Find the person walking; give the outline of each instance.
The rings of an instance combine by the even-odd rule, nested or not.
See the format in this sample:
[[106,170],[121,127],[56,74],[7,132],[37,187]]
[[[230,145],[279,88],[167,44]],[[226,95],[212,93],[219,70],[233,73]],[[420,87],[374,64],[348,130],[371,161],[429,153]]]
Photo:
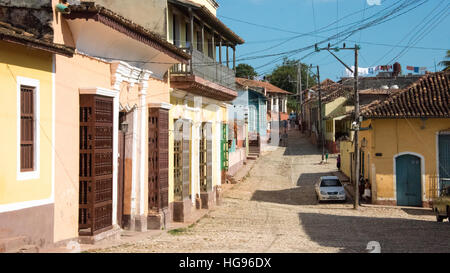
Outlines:
[[341,163],[341,159],[340,154],[338,154],[337,159],[337,168],[340,172]]

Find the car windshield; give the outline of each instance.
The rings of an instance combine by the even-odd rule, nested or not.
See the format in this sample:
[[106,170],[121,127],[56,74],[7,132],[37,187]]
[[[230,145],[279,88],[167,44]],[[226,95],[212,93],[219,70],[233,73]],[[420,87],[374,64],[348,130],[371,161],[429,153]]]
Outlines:
[[321,185],[321,187],[338,187],[342,186],[339,180],[333,179],[324,179],[326,180],[322,180]]

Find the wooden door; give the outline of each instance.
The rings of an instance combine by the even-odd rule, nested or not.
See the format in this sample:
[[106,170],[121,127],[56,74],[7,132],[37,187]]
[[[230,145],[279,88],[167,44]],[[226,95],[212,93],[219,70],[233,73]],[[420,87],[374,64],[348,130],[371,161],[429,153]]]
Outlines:
[[122,218],[123,220],[124,193],[125,171],[125,134],[121,131],[119,130],[118,134],[119,146],[118,169],[118,177],[117,184],[118,182],[117,189],[118,189],[117,194],[118,199],[117,208],[117,222],[119,226],[123,227]]
[[149,111],[149,122],[148,120],[149,128],[148,138],[149,152],[149,163],[148,168],[149,172],[148,179],[148,192],[149,211],[157,213],[162,209],[168,208],[168,187],[169,189],[168,178],[169,166],[168,161],[169,155],[168,151],[169,147],[168,138],[168,121],[169,115],[168,110],[157,108],[151,108]]
[[79,231],[80,235],[94,235],[112,228],[112,210],[113,168],[113,99],[106,97],[94,95],[80,95],[80,131],[79,183]]
[[422,206],[421,189],[421,167],[420,158],[416,156],[407,154],[409,155],[403,155],[396,158],[396,179],[397,201],[397,205],[402,206]]
[[183,200],[188,199],[190,196],[190,135],[191,137],[190,125],[189,121],[183,120],[183,127],[182,132],[183,130],[182,149],[182,184],[183,184],[182,189],[182,194]]

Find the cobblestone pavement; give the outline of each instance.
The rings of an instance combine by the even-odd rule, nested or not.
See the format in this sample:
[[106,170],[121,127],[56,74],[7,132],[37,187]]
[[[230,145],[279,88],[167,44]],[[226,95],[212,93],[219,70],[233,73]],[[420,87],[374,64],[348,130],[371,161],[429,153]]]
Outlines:
[[450,252],[450,222],[437,223],[430,210],[371,207],[363,207],[355,212],[351,203],[317,203],[313,185],[318,178],[336,170],[334,157],[330,158],[329,164],[320,165],[321,157],[318,150],[312,146],[306,137],[300,137],[299,132],[290,132],[287,147],[278,149],[262,156],[254,166],[246,180],[238,184],[224,194],[223,205],[211,211],[193,226],[177,232],[164,232],[158,235],[116,247],[98,250],[96,252],[209,252],[217,253],[224,252],[240,253],[247,252],[364,252],[370,240],[380,242],[382,252]]

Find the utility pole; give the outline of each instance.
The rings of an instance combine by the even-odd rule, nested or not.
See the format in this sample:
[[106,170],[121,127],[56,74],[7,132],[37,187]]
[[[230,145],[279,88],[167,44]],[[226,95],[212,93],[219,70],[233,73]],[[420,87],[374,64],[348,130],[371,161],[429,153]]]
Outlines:
[[[358,51],[360,50],[360,46],[355,44],[355,48],[346,48],[345,42],[343,47],[330,48],[330,43],[327,48],[318,48],[317,43],[315,46],[315,51],[318,52],[321,50],[326,50],[338,60],[342,64],[348,69],[354,73],[355,111],[355,121],[353,122],[354,138],[355,167],[355,186],[354,209],[358,210],[359,206],[359,191],[360,169],[360,154],[359,141],[360,121],[361,123],[360,116],[359,93],[358,90]],[[355,54],[355,66],[353,70],[341,60],[334,54],[330,50],[330,49],[337,52],[340,50],[354,50]]]
[[360,168],[360,160],[359,137],[360,119],[359,115],[360,109],[359,101],[358,84],[358,74],[359,70],[358,63],[358,46],[355,45],[355,65],[354,74],[355,108],[355,121],[357,125],[355,129],[354,137],[355,153],[355,160],[356,158],[355,167],[355,196],[354,209],[358,209],[359,205],[359,190]]
[[322,146],[322,164],[324,161],[325,148],[324,145],[324,135],[322,121],[323,123],[322,108],[322,104],[321,87],[320,74],[319,67],[317,64],[317,70],[318,88],[318,93],[319,99],[318,97],[319,109],[319,124],[320,132],[318,128],[318,131],[319,135]]
[[298,72],[297,81],[297,93],[299,100],[299,113],[303,112],[302,111],[302,104],[303,100],[302,99],[302,83],[301,66],[301,61],[299,61],[297,74]]

